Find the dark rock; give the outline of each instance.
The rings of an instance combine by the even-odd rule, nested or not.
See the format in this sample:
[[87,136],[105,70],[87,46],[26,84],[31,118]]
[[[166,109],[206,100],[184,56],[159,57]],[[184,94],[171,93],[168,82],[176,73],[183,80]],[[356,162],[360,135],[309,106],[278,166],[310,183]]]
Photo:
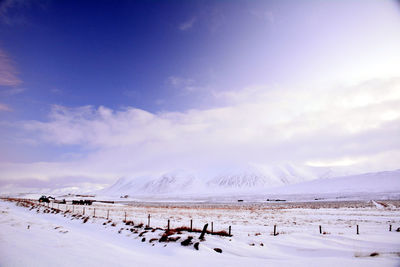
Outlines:
[[169,236],[168,241],[175,242],[181,238],[178,236],[174,237],[170,237]]
[[218,248],[214,248],[214,252],[215,251],[218,253],[222,253],[222,249]]
[[188,238],[181,242],[181,245],[184,246],[188,246],[192,244],[192,242],[191,242],[193,238],[194,237],[190,236]]
[[144,231],[140,233],[139,236],[140,237],[144,235],[144,234],[148,232],[149,231]]

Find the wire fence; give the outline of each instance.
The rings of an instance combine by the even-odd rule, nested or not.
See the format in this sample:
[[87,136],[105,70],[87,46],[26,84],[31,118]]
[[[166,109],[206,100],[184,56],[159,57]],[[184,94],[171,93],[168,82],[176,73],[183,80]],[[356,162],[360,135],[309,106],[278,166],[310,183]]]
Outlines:
[[[78,205],[56,201],[52,201],[45,203],[34,200],[8,198],[7,200],[27,204],[28,206],[47,209],[52,213],[60,213],[69,214],[73,216],[103,219],[110,222],[121,223],[138,226],[146,228],[158,228],[163,230],[176,229],[187,231],[200,232],[205,224],[209,226],[207,233],[227,236],[231,236],[235,233],[240,232],[248,232],[257,235],[262,232],[269,232],[269,234],[275,236],[292,232],[294,228],[303,226],[302,232],[306,223],[306,231],[311,231],[322,235],[331,234],[331,229],[336,227],[340,230],[338,233],[344,232],[359,235],[372,230],[365,219],[363,220],[359,214],[347,214],[347,216],[353,216],[353,220],[343,220],[339,218],[331,218],[331,221],[340,222],[339,226],[329,221],[323,221],[317,218],[313,220],[307,220],[301,225],[297,225],[298,218],[292,217],[292,226],[288,222],[269,214],[269,222],[262,225],[255,225],[254,222],[260,222],[263,218],[258,218],[262,212],[247,209],[243,220],[227,220],[223,213],[229,212],[234,213],[240,213],[240,209],[226,209],[222,206],[221,210],[213,211],[212,208],[203,210],[196,207],[182,211],[183,208],[163,206],[157,207],[135,206],[116,204],[98,203],[96,202],[92,205]],[[400,231],[400,228],[396,228],[394,225],[400,223],[400,215],[397,211],[400,209],[395,208],[396,218],[389,219],[385,217],[381,218],[382,222],[380,222],[383,229],[391,232]],[[283,214],[287,211],[283,209],[278,209],[273,212]],[[251,215],[253,222],[249,224],[247,220]],[[363,223],[363,230],[359,222]],[[354,213],[354,209],[349,211]],[[389,213],[388,216],[394,216]]]

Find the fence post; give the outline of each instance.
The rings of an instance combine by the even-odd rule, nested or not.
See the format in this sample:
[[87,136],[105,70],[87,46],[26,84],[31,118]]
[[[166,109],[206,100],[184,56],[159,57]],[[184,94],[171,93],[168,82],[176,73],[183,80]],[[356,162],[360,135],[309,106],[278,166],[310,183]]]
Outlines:
[[278,226],[274,225],[274,236],[276,236],[276,227]]
[[199,238],[200,240],[204,240],[204,236],[207,230],[208,224],[209,223],[206,223],[203,228],[202,232]]
[[229,226],[229,236],[231,236],[231,226]]
[[126,222],[126,210],[125,213],[125,218],[124,222]]
[[191,218],[190,223],[190,230],[192,233],[193,229],[193,221]]
[[357,235],[359,235],[359,225],[357,225]]
[[392,225],[389,225],[389,231],[392,231]]
[[167,226],[168,232],[170,229],[170,220],[168,219]]
[[151,215],[149,213],[148,216],[148,223],[147,227],[150,227],[150,219]]
[[211,233],[213,233],[213,222],[211,222]]
[[322,233],[322,227],[323,226],[319,225],[319,231],[321,235]]
[[109,218],[109,210],[107,210],[107,221]]
[[85,207],[83,207],[83,215],[85,215]]

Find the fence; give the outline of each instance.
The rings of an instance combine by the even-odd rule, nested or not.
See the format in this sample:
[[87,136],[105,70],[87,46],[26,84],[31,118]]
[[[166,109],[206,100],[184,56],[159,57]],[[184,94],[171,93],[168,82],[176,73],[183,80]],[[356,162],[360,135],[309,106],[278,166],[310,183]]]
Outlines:
[[[73,216],[82,216],[96,218],[113,221],[114,222],[122,222],[131,225],[140,225],[146,228],[152,229],[157,228],[163,230],[167,230],[176,229],[180,231],[197,232],[201,232],[202,225],[207,224],[207,221],[196,221],[191,218],[182,219],[174,221],[174,218],[166,217],[168,218],[159,215],[155,217],[150,213],[143,213],[133,212],[129,206],[104,205],[95,205],[91,206],[81,205],[74,205],[65,203],[58,203],[53,201],[48,203],[41,203],[36,200],[31,200],[11,198],[7,198],[6,200],[25,204],[32,207],[41,207],[49,209],[53,213],[59,213],[70,214]],[[214,222],[212,220],[209,224],[211,229],[206,231],[206,233],[211,234],[225,236],[232,236],[232,225],[218,227],[217,231],[214,230]],[[322,235],[329,234],[322,225],[318,225],[314,231]],[[279,232],[279,224],[274,224],[270,235],[277,236],[283,232]],[[360,236],[360,225],[356,224],[354,233]],[[387,229],[391,232],[392,230],[392,224],[389,224]],[[396,231],[400,231],[399,227]]]
[[[165,224],[162,223],[160,219],[153,221],[150,213],[145,217],[141,214],[133,214],[129,208],[124,208],[112,206],[107,207],[103,206],[95,206],[70,204],[51,201],[46,203],[40,202],[37,200],[28,199],[7,198],[4,200],[16,202],[32,209],[35,208],[43,208],[51,211],[46,213],[60,213],[69,214],[72,216],[80,216],[89,218],[89,217],[108,220],[115,222],[122,222],[128,225],[138,225],[148,229],[175,230],[193,232],[203,232],[198,228],[194,227],[194,223],[193,219],[187,220],[189,226],[185,226],[181,224],[176,223],[175,227],[171,228],[171,219],[165,219]],[[231,226],[227,226],[227,231],[223,230],[214,231],[214,222],[211,222],[211,230],[206,230],[205,233],[213,235],[228,236],[232,236],[232,230]]]

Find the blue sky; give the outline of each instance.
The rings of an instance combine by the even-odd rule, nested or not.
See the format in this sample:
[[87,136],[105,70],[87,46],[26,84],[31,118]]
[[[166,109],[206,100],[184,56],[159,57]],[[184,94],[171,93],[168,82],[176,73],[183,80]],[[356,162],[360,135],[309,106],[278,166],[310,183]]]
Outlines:
[[[198,169],[211,164],[206,160],[192,157],[192,152],[205,156],[215,149],[240,152],[244,156],[232,158],[217,152],[213,165],[229,166],[237,162],[270,163],[272,155],[282,154],[280,161],[322,165],[353,165],[361,170],[368,170],[368,157],[377,157],[375,169],[397,168],[394,163],[400,154],[398,141],[395,137],[399,127],[398,97],[400,69],[400,9],[397,1],[109,1],[35,1],[5,0],[0,3],[0,135],[2,180],[33,179],[52,180],[55,176],[88,177],[98,176],[98,172],[90,172],[94,161],[102,162],[108,158],[118,159],[120,168],[105,168],[107,182],[122,175],[133,175],[155,169],[160,172],[183,165]],[[125,149],[147,155],[141,167],[122,160],[127,156]],[[368,149],[361,147],[362,140],[382,139],[385,135],[387,140]],[[315,142],[328,150],[310,151],[303,146]],[[288,147],[299,152],[295,157],[280,152]],[[64,165],[66,172],[57,176],[52,170]],[[231,138],[225,138],[233,132],[241,133]],[[42,171],[38,171],[38,164],[46,164]],[[343,147],[336,153],[330,147]],[[154,131],[161,131],[166,135],[154,135]],[[195,147],[189,152],[184,147]],[[338,130],[334,135],[331,126]],[[338,113],[329,114],[333,108]]]
[[[106,105],[112,108],[128,105],[152,111],[166,110],[180,110],[208,106],[202,100],[210,90],[236,90],[252,84],[285,84],[308,81],[317,74],[326,75],[329,64],[344,65],[350,54],[355,54],[372,40],[377,43],[386,41],[377,39],[384,28],[398,26],[393,21],[399,13],[394,3],[371,1],[364,4],[357,2],[328,3],[319,1],[309,1],[301,3],[297,1],[192,1],[121,1],[114,3],[107,1],[87,1],[83,2],[63,1],[4,1],[4,15],[12,22],[1,24],[1,48],[15,64],[21,82],[18,86],[25,90],[25,98],[10,99],[21,117],[35,118],[46,113],[49,103],[71,106],[90,105]],[[174,87],[170,82],[170,77],[177,77],[180,82]],[[186,86],[194,87],[193,92],[183,92],[179,89]],[[392,17],[379,21],[386,13]],[[40,102],[40,109],[35,102]],[[357,19],[353,18],[356,11]]]

